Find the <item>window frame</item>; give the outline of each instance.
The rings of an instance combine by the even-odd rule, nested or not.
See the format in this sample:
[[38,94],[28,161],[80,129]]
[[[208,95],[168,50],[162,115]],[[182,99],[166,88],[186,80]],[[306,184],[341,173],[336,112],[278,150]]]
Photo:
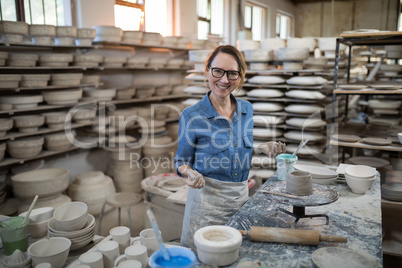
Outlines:
[[281,10],[277,10],[275,18],[275,23],[276,23],[278,16],[284,16],[289,18],[289,22],[287,32],[288,30],[288,35],[285,37],[281,37],[277,35],[278,33],[276,29],[277,29],[278,25],[275,25],[275,36],[279,38],[286,38],[293,37],[294,35],[294,26],[295,20],[293,14],[288,13]]
[[[250,0],[245,3],[245,9],[247,6],[251,7],[251,18],[250,16],[251,22],[251,27],[245,27],[245,20],[244,23],[244,29],[250,31],[253,35],[253,26],[254,18],[253,20],[254,12],[254,7],[259,8],[262,10],[261,29],[261,34],[260,32],[261,40],[269,36],[270,29],[269,24],[270,26],[269,13],[270,15],[270,10],[269,6],[266,5],[261,3]],[[245,11],[244,9],[244,13],[246,13]]]
[[125,6],[126,7],[140,9],[143,15],[142,14],[143,18],[144,19],[140,20],[140,25],[139,30],[144,30],[145,28],[145,15],[146,17],[145,8],[145,4],[146,0],[142,0],[143,2],[142,4],[127,2],[129,1],[119,0],[115,0],[115,5]]

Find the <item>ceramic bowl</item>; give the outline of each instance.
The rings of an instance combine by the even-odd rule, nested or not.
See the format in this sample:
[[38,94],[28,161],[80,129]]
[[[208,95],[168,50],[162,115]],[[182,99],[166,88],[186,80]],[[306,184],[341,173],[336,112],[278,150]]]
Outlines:
[[94,39],[96,35],[96,31],[95,29],[87,28],[80,28],[78,29],[77,30],[77,38],[86,39]]
[[12,104],[13,109],[19,109],[32,108],[37,107],[39,103],[43,101],[43,97],[40,95],[13,95],[15,96],[9,95],[11,96],[1,96],[0,99],[0,104]]
[[350,166],[345,169],[345,175],[347,175],[353,178],[360,179],[370,179],[376,176],[377,171],[376,169],[369,166],[361,165],[352,165],[354,166]]
[[20,132],[27,133],[33,133],[37,132],[39,127],[43,125],[45,121],[45,117],[40,115],[24,115],[22,116],[15,116],[13,117],[14,121],[14,126],[18,128]]
[[[45,221],[50,219],[53,217],[54,209],[53,207],[43,207],[41,208],[33,209],[30,214],[29,217],[30,223],[37,223]],[[25,217],[27,211],[22,213],[18,216],[22,216]]]
[[363,194],[370,188],[373,183],[375,179],[375,176],[369,179],[361,179],[353,177],[350,176],[345,173],[345,177],[346,179],[347,185],[351,188],[352,192],[359,194]]
[[197,248],[197,255],[200,261],[208,265],[212,265],[223,266],[229,265],[233,263],[238,259],[239,253],[239,249],[242,243],[242,236],[239,231],[231,227],[227,226],[212,225],[210,226],[204,227],[196,231],[194,235],[194,243]]
[[69,182],[69,170],[63,169],[52,168],[50,169],[42,169],[25,172],[16,175],[11,178],[14,193],[18,196],[24,198],[32,198],[36,195],[38,195],[42,198],[51,196],[59,193],[63,191],[68,188]]
[[28,225],[28,232],[31,236],[33,238],[40,238],[46,236],[48,231],[48,227],[47,225],[51,218],[48,219],[41,222],[32,222],[30,221]]
[[53,268],[59,268],[63,267],[67,259],[70,250],[71,242],[69,239],[62,237],[56,237],[58,238],[43,239],[34,243],[28,248],[28,252],[32,259],[35,266],[40,263],[47,262],[51,264]]
[[[13,119],[11,118],[0,118],[0,133],[5,133],[5,132],[10,130],[13,126]],[[1,138],[1,134],[0,136]]]
[[77,89],[56,90],[42,91],[43,97],[46,102],[51,105],[76,104],[81,98],[83,93],[82,89],[79,88]]
[[81,229],[85,225],[87,221],[88,211],[88,206],[83,202],[76,201],[69,203],[65,204],[56,209],[54,213],[54,218],[57,225],[62,229],[66,231],[73,231]]
[[41,114],[45,117],[45,122],[49,128],[61,128],[63,127],[66,120],[67,114],[66,112],[52,112],[50,113],[45,113]]
[[32,36],[49,36],[47,37],[55,36],[56,34],[56,26],[52,25],[46,25],[32,24],[30,25],[29,26],[29,35]]
[[398,138],[401,144],[402,144],[402,133],[398,133]]
[[56,36],[59,37],[76,37],[77,35],[77,28],[73,26],[56,26]]
[[111,101],[116,95],[116,89],[108,89],[90,88],[86,88],[84,92],[86,96],[92,97],[99,101]]
[[12,21],[2,20],[4,21],[0,21],[0,28],[2,33],[5,34],[15,34],[26,35],[28,32],[28,24],[24,22],[20,21]]
[[64,131],[56,133],[45,135],[44,139],[44,146],[47,150],[52,151],[60,151],[69,149],[73,144],[71,143],[66,134]]
[[96,109],[88,108],[84,108],[76,111],[73,115],[73,120],[77,123],[87,123],[91,121],[91,119],[95,117],[97,112],[97,110]]
[[39,136],[40,137],[33,137],[23,138],[15,140],[8,140],[7,143],[7,150],[10,155],[15,158],[22,159],[24,159],[37,156],[41,151],[44,142],[44,138]]
[[52,218],[48,223],[49,233],[51,233],[54,235],[56,235],[70,238],[74,238],[81,237],[85,235],[86,235],[92,231],[95,225],[95,218],[92,214],[88,214],[86,223],[82,228],[82,229],[74,231],[64,231],[60,229],[58,225],[57,226],[54,218]]

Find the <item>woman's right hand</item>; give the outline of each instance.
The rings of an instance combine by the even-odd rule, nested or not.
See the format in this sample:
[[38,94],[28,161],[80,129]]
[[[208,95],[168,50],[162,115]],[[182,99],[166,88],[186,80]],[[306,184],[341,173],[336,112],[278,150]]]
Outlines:
[[200,173],[194,170],[188,170],[188,174],[187,185],[192,188],[197,189],[204,187],[205,183],[205,181]]

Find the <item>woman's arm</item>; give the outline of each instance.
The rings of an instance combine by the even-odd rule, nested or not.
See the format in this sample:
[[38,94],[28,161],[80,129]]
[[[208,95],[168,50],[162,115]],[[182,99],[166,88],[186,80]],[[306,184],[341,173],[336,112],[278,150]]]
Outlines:
[[182,175],[188,177],[187,181],[187,185],[191,186],[190,187],[198,189],[204,187],[205,183],[205,181],[200,173],[192,169],[190,166],[186,165],[182,165],[178,167],[177,171]]

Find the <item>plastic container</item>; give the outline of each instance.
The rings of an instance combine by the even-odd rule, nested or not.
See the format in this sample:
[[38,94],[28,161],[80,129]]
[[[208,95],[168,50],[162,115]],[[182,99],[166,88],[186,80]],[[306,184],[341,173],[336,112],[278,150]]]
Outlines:
[[285,181],[289,173],[293,171],[294,169],[294,167],[293,166],[298,159],[298,157],[296,156],[292,158],[292,154],[281,154],[276,157],[277,165],[277,173],[278,180],[280,180]]
[[26,252],[28,245],[28,226],[29,220],[23,222],[25,217],[12,217],[4,219],[0,222],[0,236],[2,240],[3,247],[5,255],[12,255],[15,250],[18,249],[22,252]]
[[151,256],[149,260],[149,264],[151,268],[163,268],[167,267],[184,268],[190,268],[195,266],[197,259],[196,255],[190,250],[186,248],[182,247],[172,247],[167,249],[171,259],[170,261],[165,261],[162,255],[161,250],[155,251]]

